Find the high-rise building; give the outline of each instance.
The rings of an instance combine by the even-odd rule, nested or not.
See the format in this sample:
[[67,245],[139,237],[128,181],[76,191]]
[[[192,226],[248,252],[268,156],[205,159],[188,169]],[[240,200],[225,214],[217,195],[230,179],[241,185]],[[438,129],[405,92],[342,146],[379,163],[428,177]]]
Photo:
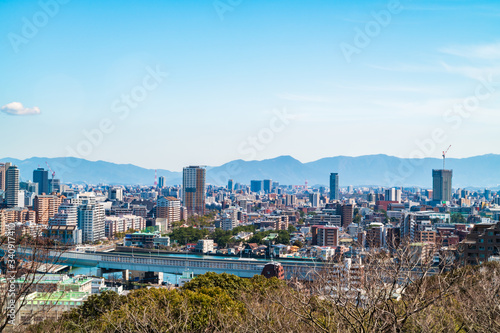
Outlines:
[[19,170],[16,166],[12,166],[8,163],[9,166],[7,170],[5,179],[6,187],[5,189],[6,195],[5,195],[7,207],[19,207]]
[[234,229],[238,224],[238,218],[237,220],[238,213],[236,209],[234,208],[228,208],[223,211],[221,215],[220,227],[224,230],[226,231]]
[[432,170],[433,182],[433,200],[442,202],[443,201],[451,201],[452,189],[452,170],[437,170]]
[[44,168],[39,168],[33,171],[33,182],[39,184],[38,187],[38,193],[39,195],[44,194],[50,194],[49,191],[48,175],[48,171],[43,169]]
[[319,207],[320,205],[320,194],[318,193],[311,193],[309,196],[310,202],[312,207]]
[[164,176],[160,176],[158,179],[158,186],[159,188],[163,188],[165,185],[165,178]]
[[79,196],[80,203],[78,210],[78,227],[82,232],[82,242],[93,242],[101,240],[105,237],[105,211],[104,207],[101,203],[97,202],[94,193],[87,193]]
[[120,187],[113,187],[108,189],[108,199],[112,200],[123,201],[123,189]]
[[61,193],[61,187],[60,180],[58,179],[49,179],[48,182],[48,193],[52,194],[53,193]]
[[250,188],[251,192],[253,192],[257,193],[261,191],[262,191],[263,183],[263,181],[261,180],[251,180],[250,184]]
[[168,197],[163,197],[163,196],[157,199],[156,212],[156,218],[167,218],[169,223],[179,222],[181,220],[180,217],[181,204],[179,199],[170,196]]
[[330,200],[338,200],[340,199],[339,192],[339,177],[338,173],[331,173],[330,176]]
[[77,226],[78,218],[78,206],[70,201],[71,200],[67,200],[58,207],[58,212],[54,216],[49,219],[49,225],[68,226]]
[[271,179],[267,179],[266,181],[266,178],[263,182],[263,189],[265,193],[271,193],[272,189],[272,181]]
[[206,171],[204,167],[198,166],[190,166],[183,169],[183,201],[183,205],[186,207],[188,215],[196,214],[200,215],[204,215],[205,209],[205,187]]
[[6,187],[6,172],[8,168],[7,164],[9,164],[10,163],[4,164],[6,163],[0,163],[0,191],[5,191]]
[[401,202],[401,190],[395,188],[385,189],[385,201],[394,201]]
[[234,186],[233,179],[229,179],[228,181],[228,185],[227,187],[229,191],[233,191],[234,190]]
[[54,195],[37,195],[34,200],[34,209],[36,213],[36,220],[37,224],[48,224],[49,219],[53,217],[58,211],[58,209],[61,203],[61,198]]
[[342,227],[345,229],[352,223],[353,219],[354,206],[350,204],[346,204],[341,206],[341,215]]

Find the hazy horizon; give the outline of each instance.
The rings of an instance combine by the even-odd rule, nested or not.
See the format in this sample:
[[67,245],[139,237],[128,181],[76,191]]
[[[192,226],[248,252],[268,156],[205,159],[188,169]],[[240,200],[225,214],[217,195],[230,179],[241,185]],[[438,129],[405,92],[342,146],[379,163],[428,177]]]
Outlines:
[[10,1],[0,3],[2,61],[0,65],[2,86],[0,93],[0,130],[8,142],[0,148],[0,155],[23,159],[33,156],[62,157],[68,156],[179,171],[185,165],[220,165],[233,159],[259,160],[288,155],[306,163],[330,156],[356,156],[382,154],[404,158],[439,157],[450,144],[449,158],[500,153],[498,128],[500,121],[500,40],[497,34],[500,9],[494,1],[467,2],[457,1],[365,1],[342,3],[320,0],[307,1],[181,1],[145,1],[124,5],[117,1],[91,3],[61,0]]

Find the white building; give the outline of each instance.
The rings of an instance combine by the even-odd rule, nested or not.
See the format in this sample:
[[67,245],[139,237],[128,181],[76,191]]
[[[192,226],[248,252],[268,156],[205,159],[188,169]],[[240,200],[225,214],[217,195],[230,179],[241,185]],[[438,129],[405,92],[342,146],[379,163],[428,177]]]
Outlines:
[[105,238],[105,210],[102,204],[97,202],[96,201],[94,193],[86,193],[79,196],[80,203],[81,203],[78,209],[78,227],[82,232],[82,242],[95,242]]
[[214,241],[210,239],[202,239],[200,240],[199,240],[195,248],[195,251],[204,253],[213,252],[214,250]]

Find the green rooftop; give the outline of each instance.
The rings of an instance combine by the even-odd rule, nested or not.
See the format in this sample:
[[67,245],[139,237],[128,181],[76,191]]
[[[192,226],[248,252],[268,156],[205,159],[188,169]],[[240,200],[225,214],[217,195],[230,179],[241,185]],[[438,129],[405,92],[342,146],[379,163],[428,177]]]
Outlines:
[[265,241],[268,241],[273,240],[278,237],[278,234],[276,233],[270,233],[269,235],[262,239]]
[[37,292],[33,294],[33,298],[30,297],[29,300],[36,301],[80,301],[84,300],[88,295],[89,297],[89,293],[81,292],[63,292],[45,293],[41,293]]

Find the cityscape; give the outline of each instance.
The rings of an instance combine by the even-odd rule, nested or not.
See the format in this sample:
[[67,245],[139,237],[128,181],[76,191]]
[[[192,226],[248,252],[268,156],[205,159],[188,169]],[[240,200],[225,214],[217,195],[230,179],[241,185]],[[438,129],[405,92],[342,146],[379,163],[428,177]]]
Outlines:
[[[284,185],[271,179],[253,180],[247,185],[230,178],[226,186],[216,186],[206,183],[206,166],[188,166],[183,169],[182,185],[166,186],[164,177],[155,175],[152,186],[133,186],[63,184],[50,167],[33,169],[32,180],[21,181],[18,166],[0,162],[0,192],[3,198],[0,220],[1,235],[22,244],[43,240],[45,244],[61,252],[47,271],[47,259],[35,274],[43,274],[42,284],[53,284],[56,291],[48,292],[41,288],[26,295],[27,300],[51,300],[57,297],[69,300],[48,310],[56,319],[65,311],[78,307],[92,295],[111,290],[126,296],[134,288],[151,285],[163,288],[182,287],[197,276],[210,272],[229,273],[245,278],[260,274],[270,278],[312,280],[305,272],[329,263],[342,268],[344,278],[355,279],[350,283],[358,287],[364,277],[364,262],[372,251],[381,251],[392,256],[399,247],[407,246],[411,254],[411,262],[420,265],[429,264],[427,274],[438,274],[442,268],[448,270],[465,265],[479,265],[500,260],[500,191],[453,188],[453,169],[429,169],[433,188],[403,187],[360,187],[342,184],[342,175],[336,172],[325,175],[325,186]],[[29,316],[38,310],[32,305],[20,309],[18,318],[30,318],[30,325],[50,316]],[[63,293],[69,284],[79,292],[69,296]],[[240,260],[238,265],[224,263],[235,259]],[[16,260],[17,270],[25,265]],[[443,166],[447,154],[443,150]],[[20,276],[17,283],[28,278]]]
[[241,332],[455,332],[500,332],[500,156],[499,141],[500,47],[498,35],[499,3],[486,0],[472,3],[459,1],[363,0],[357,2],[254,0],[83,2],[63,0],[9,1],[0,2],[0,46],[2,50],[0,102],[0,300],[0,332]]

